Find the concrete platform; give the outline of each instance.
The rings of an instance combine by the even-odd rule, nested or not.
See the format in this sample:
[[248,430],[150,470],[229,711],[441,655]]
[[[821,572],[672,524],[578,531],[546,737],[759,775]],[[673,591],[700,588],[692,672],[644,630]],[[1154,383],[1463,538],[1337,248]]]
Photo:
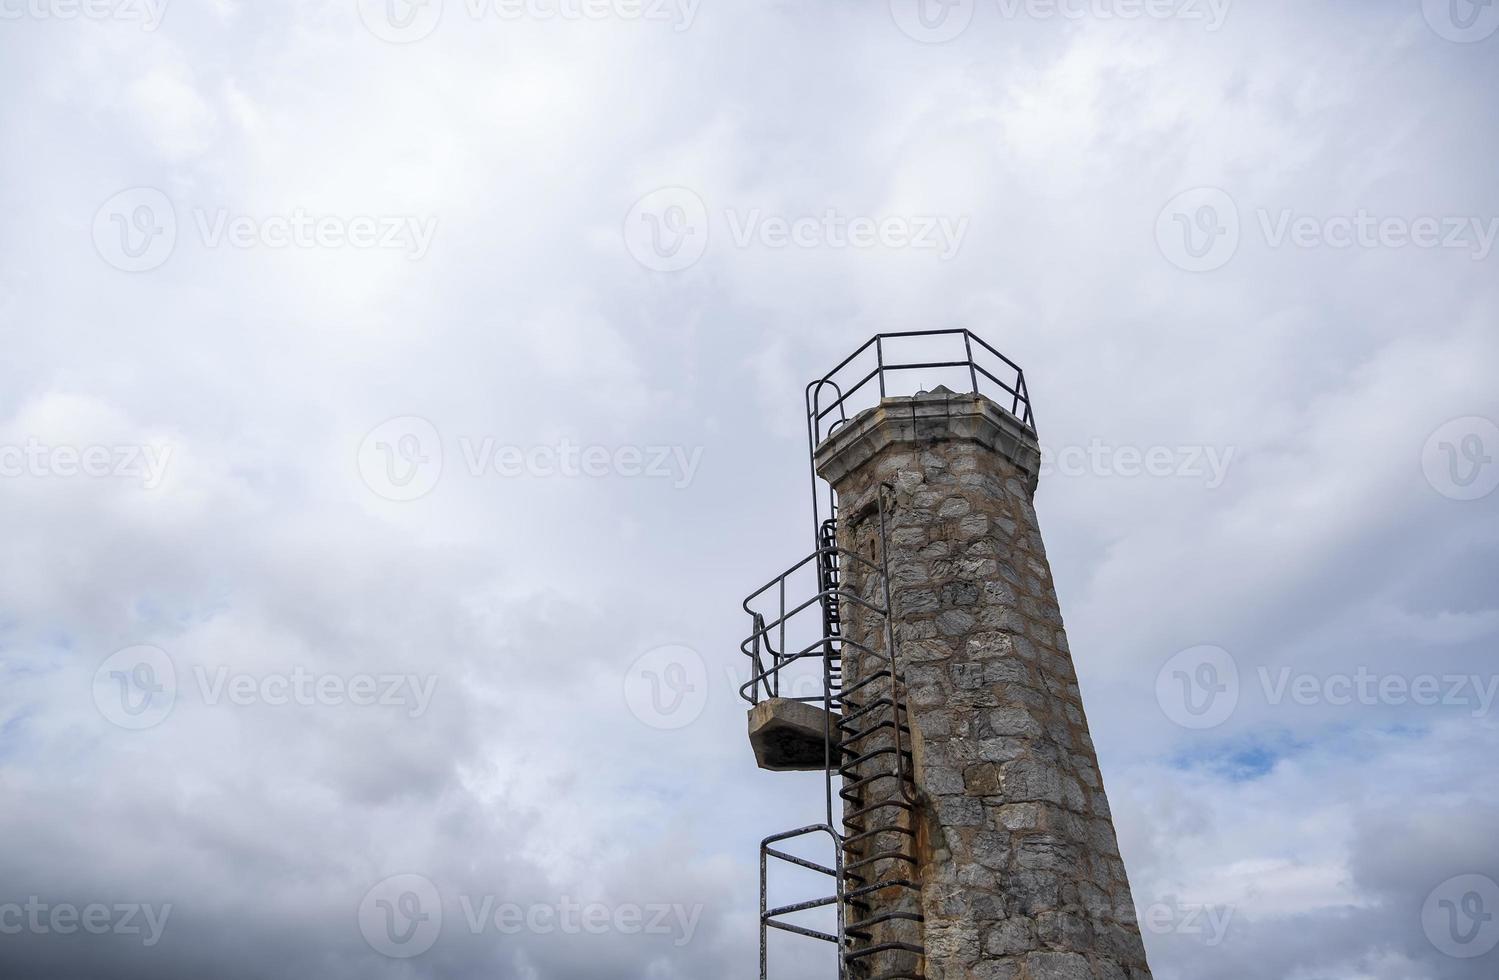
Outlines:
[[[822,771],[826,763],[825,736],[830,720],[822,707],[788,699],[777,698],[764,701],[750,709],[748,716],[749,737],[759,767],[771,771]],[[837,737],[837,716],[831,719],[833,735]]]

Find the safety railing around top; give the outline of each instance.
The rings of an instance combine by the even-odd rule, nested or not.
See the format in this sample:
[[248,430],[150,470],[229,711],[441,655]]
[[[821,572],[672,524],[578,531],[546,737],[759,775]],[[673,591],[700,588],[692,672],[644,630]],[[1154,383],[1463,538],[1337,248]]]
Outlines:
[[939,373],[942,381],[968,393],[984,395],[1008,410],[1034,434],[1036,422],[1022,368],[965,327],[952,329],[891,332],[876,335],[823,376],[808,385],[806,403],[812,451],[865,402],[874,402],[872,393],[860,400],[874,386],[880,399],[891,393],[890,376],[912,372]]

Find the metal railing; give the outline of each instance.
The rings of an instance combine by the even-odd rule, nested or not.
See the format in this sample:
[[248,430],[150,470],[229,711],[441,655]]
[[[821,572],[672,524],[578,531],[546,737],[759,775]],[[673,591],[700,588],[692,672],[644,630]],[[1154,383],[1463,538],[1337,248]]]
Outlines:
[[[877,334],[821,378],[807,386],[807,413],[812,452],[839,425],[849,420],[848,404],[872,382],[877,385],[879,397],[884,398],[890,393],[887,378],[891,374],[910,371],[960,369],[967,372],[968,393],[986,396],[1011,412],[1034,435],[1036,431],[1034,416],[1023,370],[1015,363],[981,338],[965,328],[938,330],[908,331]],[[953,338],[952,356],[907,361],[894,358],[896,342],[917,339]],[[861,375],[858,368],[847,370],[872,348],[875,364]],[[829,387],[832,400],[823,406],[824,394]]]
[[[883,578],[883,566],[833,545],[819,548],[784,571],[744,600],[743,609],[751,616],[752,632],[741,644],[741,650],[751,661],[751,678],[739,688],[741,696],[751,704],[758,704],[762,698],[781,698],[783,674],[801,661],[819,657],[825,662],[839,659],[844,645],[855,646],[851,640],[828,628],[829,619],[842,614],[832,613],[842,602],[860,606],[881,617],[888,616],[888,606],[872,603],[826,578],[826,570],[855,565]],[[819,683],[817,693],[786,698],[807,703],[830,701],[836,707],[838,690]],[[814,564],[818,577],[812,590],[798,589],[791,580]],[[798,629],[801,614],[812,626]],[[796,650],[790,649],[811,635],[811,639]]]

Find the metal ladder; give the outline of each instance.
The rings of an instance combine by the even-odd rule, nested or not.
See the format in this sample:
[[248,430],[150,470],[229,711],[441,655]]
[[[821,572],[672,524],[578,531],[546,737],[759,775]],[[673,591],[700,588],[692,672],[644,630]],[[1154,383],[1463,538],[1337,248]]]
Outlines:
[[[894,633],[889,622],[888,568],[851,555],[852,559],[880,575],[884,603],[880,608],[845,592],[835,516],[820,524],[816,558],[822,640],[798,654],[777,653],[770,641],[771,627],[762,614],[754,613],[755,633],[744,647],[754,660],[757,675],[745,689],[751,698],[778,693],[780,669],[793,661],[820,653],[823,670],[823,703],[830,715],[827,743],[827,822],[771,836],[760,843],[761,980],[768,980],[768,939],[770,930],[778,930],[837,945],[839,980],[924,980],[919,968],[924,949],[908,935],[890,934],[902,921],[920,925],[920,890],[915,852],[915,783],[905,685],[894,655]],[[777,861],[829,877],[833,894],[775,907],[769,905],[769,870]],[[858,602],[884,618],[885,651],[874,650],[844,636],[842,602]],[[824,865],[787,852],[781,844],[822,835],[830,841],[833,859]],[[837,909],[835,931],[816,930],[787,920],[788,916],[827,906]],[[842,690],[846,646],[872,668],[851,690]],[[842,832],[834,828],[832,789],[835,776],[842,782],[837,795],[843,801]],[[880,904],[898,906],[874,915],[875,895],[883,893]],[[770,651],[774,665],[767,669],[761,659],[762,651]],[[783,585],[780,623],[787,618]],[[880,512],[882,546],[884,538],[883,497]]]
[[[919,964],[925,948],[891,925],[899,922],[922,923],[916,849],[916,793],[908,709],[905,704],[903,676],[891,667],[880,667],[844,694],[840,728],[841,775],[845,782],[838,795],[844,801],[845,959],[852,975],[888,980],[921,980]],[[887,910],[873,915],[875,894]]]

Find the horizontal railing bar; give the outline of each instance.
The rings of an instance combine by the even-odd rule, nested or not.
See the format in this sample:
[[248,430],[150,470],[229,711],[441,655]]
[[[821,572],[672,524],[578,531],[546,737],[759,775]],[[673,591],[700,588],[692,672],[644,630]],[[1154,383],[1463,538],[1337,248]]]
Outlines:
[[839,836],[826,824],[816,824],[772,835],[760,841],[762,848],[769,848],[769,845],[815,833],[824,833],[837,840]]
[[[847,407],[852,399],[876,378],[881,379],[881,394],[885,393],[883,378],[886,373],[916,370],[967,368],[972,369],[974,389],[980,388],[979,375],[1013,400],[1013,413],[1033,434],[1036,430],[1035,416],[1022,370],[1018,364],[987,341],[967,328],[898,331],[878,334],[868,340],[825,375],[807,385],[807,404],[814,439],[819,443],[847,419]],[[965,359],[915,361],[911,362],[887,361],[891,353],[885,341],[925,337],[963,338]],[[868,351],[873,346],[879,354],[876,365],[850,385],[840,385],[837,376]],[[1003,379],[983,363],[974,348],[975,341],[978,349],[1013,371],[1016,380],[1013,384]],[[833,387],[836,397],[825,407],[822,402],[823,387]],[[840,416],[825,432],[822,426],[823,421],[836,412]],[[973,394],[985,394],[977,389]]]
[[786,862],[833,877],[837,877],[837,872],[814,862],[766,846],[764,850],[767,855]]
[[851,593],[844,592],[839,588],[818,593],[776,619],[765,621],[764,625],[743,642],[747,643],[757,636],[764,637],[784,624],[790,624],[793,618],[827,598],[838,597],[882,617],[888,615],[884,607],[875,605]]
[[832,556],[851,559],[858,564],[876,572],[880,571],[880,566],[858,554],[833,545],[829,545],[818,549],[801,559],[748,596],[742,604],[744,611],[753,615],[755,611],[749,608],[750,603],[811,562],[821,557]]
[[[835,409],[841,406],[855,393],[871,380],[877,376],[889,366],[878,366],[844,392],[840,391],[840,397],[825,411],[817,414],[816,418],[818,422]],[[812,411],[816,411],[816,401],[814,400]]]
[[817,939],[836,944],[840,941],[836,936],[803,927],[768,919],[766,919],[764,924],[769,927],[790,932],[810,938]]
[[763,914],[768,918],[776,917],[836,904],[839,900],[837,895],[825,898],[812,900],[769,910]]

